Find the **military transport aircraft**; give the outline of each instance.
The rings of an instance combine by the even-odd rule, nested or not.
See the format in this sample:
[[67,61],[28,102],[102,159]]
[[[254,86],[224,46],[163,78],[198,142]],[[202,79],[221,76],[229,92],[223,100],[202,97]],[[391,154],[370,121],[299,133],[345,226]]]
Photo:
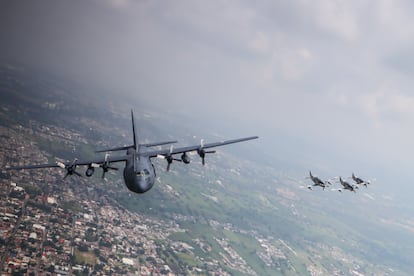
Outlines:
[[313,182],[314,183],[311,187],[311,185],[308,186],[308,189],[312,190],[312,186],[318,186],[322,187],[323,191],[329,184],[330,186],[330,182],[328,181],[324,182],[316,176],[313,176],[310,170],[309,172],[309,177]]
[[[173,160],[180,161],[186,164],[191,163],[187,153],[196,151],[201,158],[203,166],[205,163],[205,158],[206,154],[215,153],[215,150],[205,150],[212,148],[229,144],[241,142],[259,138],[256,136],[204,144],[203,141],[198,145],[157,150],[151,150],[150,147],[171,144],[177,141],[170,141],[146,144],[139,144],[135,130],[135,125],[133,111],[131,110],[133,137],[133,145],[114,148],[97,151],[100,152],[117,151],[126,150],[126,154],[117,156],[109,156],[107,153],[104,158],[98,158],[93,160],[81,161],[75,159],[71,162],[51,164],[47,164],[7,167],[4,169],[9,170],[31,169],[61,167],[67,170],[65,178],[70,175],[82,176],[76,170],[77,166],[88,166],[84,174],[88,177],[92,176],[96,168],[103,168],[102,178],[108,170],[117,170],[118,168],[110,166],[112,163],[121,162],[125,162],[125,167],[123,173],[124,181],[129,190],[136,193],[144,193],[151,189],[155,182],[156,175],[154,166],[151,161],[151,158],[158,157],[165,159],[167,162],[167,172]],[[177,154],[181,154],[180,159],[172,157]]]

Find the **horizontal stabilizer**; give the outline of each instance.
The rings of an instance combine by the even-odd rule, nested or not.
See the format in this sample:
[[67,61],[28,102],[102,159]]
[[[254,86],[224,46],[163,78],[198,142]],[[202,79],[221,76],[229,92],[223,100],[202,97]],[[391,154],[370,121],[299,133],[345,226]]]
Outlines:
[[139,144],[140,146],[149,147],[159,146],[164,145],[177,143],[178,141],[176,140],[172,140],[174,141],[169,141],[159,142],[153,143]]
[[117,151],[126,150],[130,148],[134,148],[134,145],[130,145],[130,146],[117,147],[115,148],[100,150],[96,151],[94,151],[98,153],[101,152]]

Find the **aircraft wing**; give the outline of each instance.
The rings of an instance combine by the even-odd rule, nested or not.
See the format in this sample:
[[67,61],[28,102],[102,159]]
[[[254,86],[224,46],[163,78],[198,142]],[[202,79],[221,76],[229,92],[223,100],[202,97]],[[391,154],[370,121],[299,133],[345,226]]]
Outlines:
[[[102,164],[106,162],[111,163],[121,162],[125,162],[126,161],[132,157],[131,155],[127,155],[115,156],[108,155],[108,156],[95,159],[91,160],[82,161],[78,161],[77,160],[76,165],[89,165],[93,163],[96,164]],[[65,163],[65,164],[69,163],[70,165],[70,162]]]
[[77,166],[96,164],[100,165],[106,162],[111,163],[120,162],[128,160],[131,157],[127,155],[117,156],[109,156],[111,155],[104,157],[91,160],[76,160],[65,162],[57,162],[54,164],[46,164],[32,165],[16,166],[6,167],[3,169],[7,170],[11,170],[32,169],[47,168],[62,167],[66,167],[70,166],[74,164]]
[[206,149],[236,143],[250,140],[260,138],[257,136],[252,136],[250,137],[242,138],[217,142],[209,143],[202,145],[198,145],[183,147],[179,147],[170,149],[166,149],[151,151],[146,152],[145,154],[149,156],[151,158],[155,157],[159,155],[171,155],[188,152],[195,151],[202,149]]
[[59,164],[58,166],[56,162],[55,164],[46,164],[34,165],[16,166],[6,167],[3,169],[8,170],[13,170],[30,169],[47,168],[59,167]]

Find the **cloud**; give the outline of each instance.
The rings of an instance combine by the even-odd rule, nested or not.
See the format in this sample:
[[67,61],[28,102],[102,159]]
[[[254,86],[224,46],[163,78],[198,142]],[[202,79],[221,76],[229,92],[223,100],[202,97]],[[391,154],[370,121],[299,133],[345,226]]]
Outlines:
[[321,0],[313,2],[315,1],[306,2],[309,4],[311,12],[314,16],[313,20],[315,20],[316,26],[322,30],[346,41],[354,41],[359,37],[358,11],[360,7],[354,1],[338,0],[334,1],[326,0]]
[[[206,118],[210,121],[220,118],[217,123],[234,120],[234,129],[238,123],[244,128],[249,120],[255,129],[275,135],[278,131],[302,140],[303,144],[317,144],[337,152],[352,152],[357,150],[369,156],[368,149],[375,152],[372,140],[380,148],[390,148],[390,144],[407,148],[414,137],[410,122],[414,119],[414,102],[411,92],[414,67],[411,57],[414,40],[413,18],[410,13],[414,4],[406,0],[388,1],[384,0],[352,1],[339,0],[259,1],[156,1],[110,0],[62,1],[40,0],[35,3],[16,0],[0,2],[0,59],[16,61],[63,75],[70,79],[99,84],[108,90],[131,95],[155,103],[162,110],[176,110]],[[354,141],[343,133],[364,133],[363,139]],[[395,133],[395,137],[381,131],[390,129]],[[408,156],[402,155],[394,157],[409,160]],[[278,150],[277,145],[272,145],[272,149]]]
[[[380,91],[374,94],[367,94],[365,98],[366,99],[365,104],[368,103],[371,107],[371,115],[379,120],[385,118],[389,119],[395,117],[399,120],[409,120],[414,119],[414,96],[405,95],[398,91],[390,89],[386,91]],[[383,118],[378,118],[380,116]]]
[[126,8],[131,4],[131,0],[107,0],[109,4],[116,8]]
[[270,49],[270,40],[269,35],[262,31],[258,31],[253,34],[253,35],[251,39],[247,42],[249,49],[250,49],[260,54],[265,54],[269,53]]

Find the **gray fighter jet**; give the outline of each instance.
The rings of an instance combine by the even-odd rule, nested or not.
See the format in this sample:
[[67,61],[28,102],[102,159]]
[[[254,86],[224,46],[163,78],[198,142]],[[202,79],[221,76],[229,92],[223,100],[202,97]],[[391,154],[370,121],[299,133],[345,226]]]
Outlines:
[[[339,177],[340,183],[343,187],[343,189],[348,190],[353,192],[357,192],[354,190],[359,188],[358,187],[354,185],[352,185],[345,181],[343,181],[341,177]],[[340,192],[342,192],[342,190],[340,189],[337,190]]]
[[[169,141],[146,144],[139,144],[136,133],[133,112],[131,109],[133,137],[133,145],[101,150],[97,152],[121,151],[125,150],[126,154],[115,156],[110,156],[107,154],[102,158],[97,158],[93,160],[80,160],[75,159],[71,162],[51,164],[47,164],[7,167],[4,169],[9,170],[48,168],[60,167],[66,169],[66,174],[64,178],[70,175],[82,176],[75,170],[79,166],[88,166],[84,174],[88,177],[92,176],[96,168],[102,168],[103,172],[102,177],[110,170],[118,170],[118,168],[112,166],[113,163],[124,162],[125,165],[123,173],[124,181],[129,190],[136,193],[144,193],[151,189],[155,183],[156,175],[154,166],[151,161],[151,158],[160,157],[167,161],[167,172],[171,164],[174,160],[189,164],[191,160],[186,153],[195,151],[201,157],[203,166],[205,163],[205,158],[206,154],[215,153],[215,151],[207,149],[230,144],[259,138],[256,136],[204,144],[202,140],[200,144],[192,146],[155,150],[150,148],[154,146],[172,144],[178,141]],[[173,157],[178,154],[181,154],[180,159]]]
[[370,182],[368,181],[366,181],[354,175],[354,173],[352,173],[352,179],[354,180],[356,184],[360,185],[364,185],[366,188],[369,183],[370,185]]
[[330,182],[328,181],[325,182],[321,180],[321,179],[316,176],[313,176],[310,170],[309,172],[309,177],[312,181],[315,184],[308,186],[308,189],[312,190],[312,186],[318,186],[322,187],[323,191],[329,184],[330,186]]

